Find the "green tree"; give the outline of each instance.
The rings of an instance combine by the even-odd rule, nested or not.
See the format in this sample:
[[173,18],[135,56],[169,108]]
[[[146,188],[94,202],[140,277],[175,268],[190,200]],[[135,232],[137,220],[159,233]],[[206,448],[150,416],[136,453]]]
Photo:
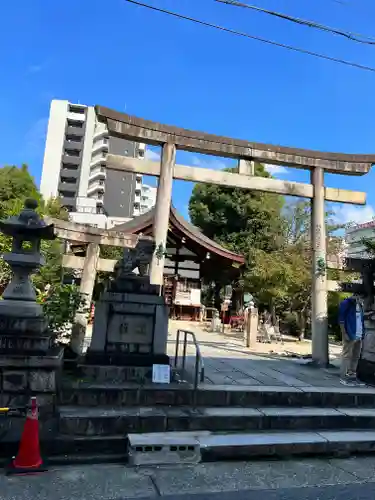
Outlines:
[[47,290],[41,291],[38,295],[38,302],[43,306],[43,311],[48,321],[49,328],[54,334],[56,340],[64,341],[70,338],[71,334],[71,329],[76,313],[81,310],[85,313],[85,301],[76,285],[68,285],[59,283],[55,283]]
[[[269,255],[282,248],[285,229],[284,219],[281,215],[284,199],[279,195],[217,185],[197,183],[194,188],[189,203],[189,214],[192,221],[205,235],[231,250],[239,253],[245,256],[246,262],[245,272],[239,282],[233,284],[236,292],[240,290],[257,291],[257,299],[269,303],[272,298],[281,294],[281,282],[277,280],[285,270],[283,264],[279,264]],[[259,285],[262,284],[262,290],[266,290],[262,281],[260,269],[268,270],[271,262],[273,273],[272,280],[274,287],[269,286],[266,293],[259,292]],[[207,278],[215,282],[215,295],[217,296],[221,285],[228,283],[228,277],[226,272],[222,271],[220,275],[211,276]],[[255,175],[263,177],[271,177],[261,164],[255,164]],[[263,278],[271,282],[270,274]]]
[[[197,183],[194,188],[189,203],[189,214],[192,221],[207,236],[234,251],[247,255],[249,248],[255,248],[267,251],[272,251],[280,247],[282,243],[284,230],[284,222],[281,213],[284,201],[282,196],[243,189],[209,184]],[[263,177],[270,177],[262,165],[256,164],[255,175]]]
[[[42,198],[38,190],[34,180],[30,174],[26,165],[22,165],[20,168],[13,166],[7,166],[0,168],[0,218],[5,219],[11,216],[18,215],[22,209],[26,198],[33,198],[37,200],[39,204],[38,210],[41,216],[48,216],[65,220],[68,220],[68,214],[66,210],[61,207],[59,200],[52,199],[45,202]],[[58,282],[61,278],[62,242],[57,239],[53,241],[43,241],[41,248],[47,264],[41,268],[33,277],[34,284],[39,289],[43,289],[46,284]],[[0,259],[0,289],[4,289],[11,276],[11,272],[7,263],[2,259]],[[0,255],[10,251],[11,247],[11,239],[0,233]]]

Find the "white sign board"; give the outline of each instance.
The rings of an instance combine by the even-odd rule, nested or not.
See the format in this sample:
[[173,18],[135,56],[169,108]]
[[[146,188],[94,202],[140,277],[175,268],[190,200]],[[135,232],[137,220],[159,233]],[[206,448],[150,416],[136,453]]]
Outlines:
[[165,384],[169,384],[170,382],[171,375],[170,371],[170,367],[171,366],[167,365],[154,364],[153,366],[152,375],[152,382],[154,383]]
[[191,289],[190,294],[191,298],[191,302],[193,306],[200,306],[201,304],[201,290],[199,289]]

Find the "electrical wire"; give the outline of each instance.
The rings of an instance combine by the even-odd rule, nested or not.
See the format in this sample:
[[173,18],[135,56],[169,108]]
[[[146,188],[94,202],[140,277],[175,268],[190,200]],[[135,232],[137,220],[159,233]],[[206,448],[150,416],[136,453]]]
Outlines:
[[235,35],[262,42],[271,45],[318,58],[363,70],[373,72],[375,72],[375,67],[368,66],[342,59],[337,58],[323,54],[307,50],[297,47],[280,43],[243,32],[241,32],[194,18],[175,12],[160,8],[135,0],[125,0],[126,2],[153,10],[177,18],[185,20],[208,27],[212,28]]
[[364,44],[375,45],[375,38],[370,36],[352,32],[347,32],[340,29],[334,28],[303,19],[294,17],[289,15],[248,4],[235,0],[215,0],[216,2],[242,8],[246,8],[267,14],[284,20],[309,27],[344,37],[352,41]]

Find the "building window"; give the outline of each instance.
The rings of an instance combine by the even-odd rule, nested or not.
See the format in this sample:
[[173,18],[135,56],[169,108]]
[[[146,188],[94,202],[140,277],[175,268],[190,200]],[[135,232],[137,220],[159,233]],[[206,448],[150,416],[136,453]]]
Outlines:
[[85,109],[86,108],[75,105],[69,105],[69,112],[81,114],[83,114],[85,113]]

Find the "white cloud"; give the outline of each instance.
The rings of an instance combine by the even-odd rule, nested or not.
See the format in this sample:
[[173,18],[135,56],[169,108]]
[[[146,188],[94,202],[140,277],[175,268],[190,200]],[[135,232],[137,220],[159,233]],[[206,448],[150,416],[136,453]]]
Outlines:
[[360,224],[364,223],[369,222],[375,218],[375,208],[371,205],[367,205],[362,207],[358,206],[349,205],[345,205],[335,211],[338,222],[342,224],[346,224],[351,223]]
[[148,160],[155,161],[159,161],[160,159],[160,153],[157,152],[150,149],[146,149],[146,151],[145,158]]
[[278,165],[272,165],[264,164],[264,166],[268,173],[269,173],[272,175],[283,175],[287,173],[287,169],[285,167]]
[[228,166],[224,161],[213,159],[208,159],[202,158],[195,156],[193,156],[191,161],[193,165],[202,168],[206,168],[210,169],[221,170],[225,168],[228,168]]
[[48,122],[48,118],[44,117],[39,119],[33,123],[27,132],[25,136],[25,144],[27,152],[32,155],[39,154],[44,148]]

